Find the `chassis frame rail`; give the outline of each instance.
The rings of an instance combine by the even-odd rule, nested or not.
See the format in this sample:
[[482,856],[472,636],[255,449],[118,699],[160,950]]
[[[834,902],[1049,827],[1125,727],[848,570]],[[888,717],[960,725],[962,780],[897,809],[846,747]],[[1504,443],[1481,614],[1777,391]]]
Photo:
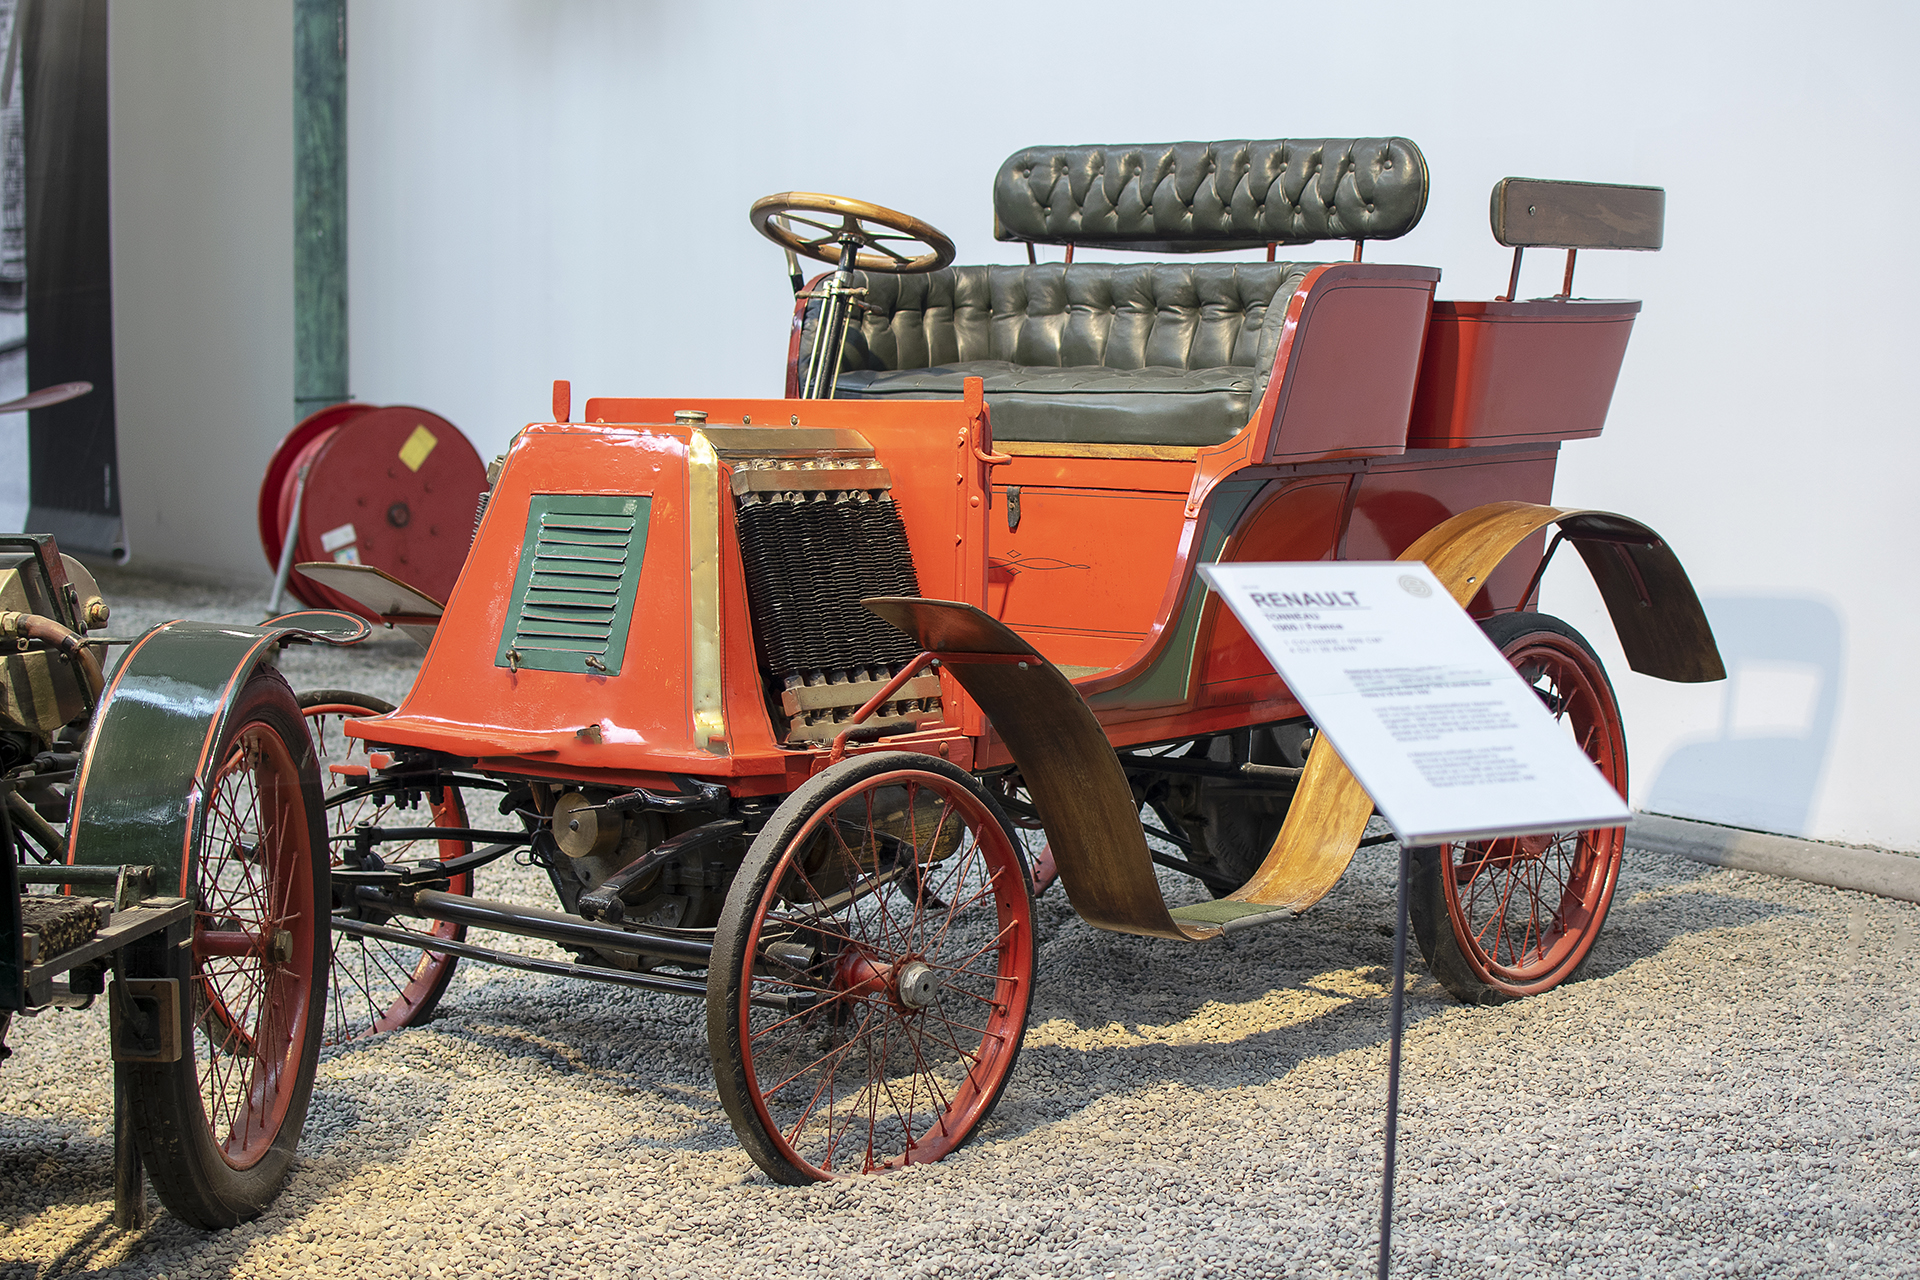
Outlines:
[[[552,976],[571,977],[668,994],[705,999],[707,987],[703,980],[620,970],[529,956],[459,941],[435,938],[423,949],[505,967]],[[416,946],[423,942],[419,935],[351,919],[334,918],[332,930],[352,936]],[[792,1003],[786,996],[756,996],[754,1003],[783,1012],[793,1012]]]

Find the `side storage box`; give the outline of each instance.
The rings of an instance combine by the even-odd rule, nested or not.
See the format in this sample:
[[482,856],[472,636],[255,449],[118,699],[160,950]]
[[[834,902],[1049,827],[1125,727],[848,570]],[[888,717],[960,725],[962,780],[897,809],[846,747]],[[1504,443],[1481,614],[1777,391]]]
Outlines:
[[1601,434],[1639,301],[1538,300],[1519,302],[1479,301],[1436,301],[1428,328],[1407,441],[1408,448],[1452,448],[1515,442],[1578,439]]

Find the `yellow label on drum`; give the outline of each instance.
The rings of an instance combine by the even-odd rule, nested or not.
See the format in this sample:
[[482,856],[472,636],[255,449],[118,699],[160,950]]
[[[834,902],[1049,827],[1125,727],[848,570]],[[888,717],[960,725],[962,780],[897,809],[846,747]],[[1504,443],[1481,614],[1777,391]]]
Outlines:
[[410,471],[417,472],[437,444],[437,438],[425,425],[418,425],[406,440],[399,452],[399,458],[407,466]]

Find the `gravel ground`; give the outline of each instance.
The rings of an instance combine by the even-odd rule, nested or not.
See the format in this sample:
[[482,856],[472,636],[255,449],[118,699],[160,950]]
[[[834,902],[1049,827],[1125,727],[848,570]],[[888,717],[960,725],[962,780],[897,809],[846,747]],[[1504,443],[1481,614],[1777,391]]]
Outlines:
[[[1098,933],[1073,918],[1057,888],[1041,901],[1040,981],[1024,1054],[996,1115],[969,1147],[936,1167],[797,1190],[770,1184],[738,1148],[711,1085],[700,1007],[642,993],[463,964],[436,1023],[326,1051],[294,1177],[263,1219],[220,1235],[194,1232],[160,1211],[142,1231],[111,1229],[110,1072],[104,1012],[60,1012],[16,1024],[0,1079],[0,1275],[251,1276],[1250,1276],[1371,1274],[1379,1181],[1394,858],[1368,849],[1333,893],[1303,919],[1200,947]],[[1458,1007],[1417,968],[1409,999],[1394,1258],[1402,1275],[1887,1275],[1920,1273],[1913,1179],[1920,1166],[1920,1062],[1913,1005],[1916,906],[1634,852],[1586,980],[1500,1009]],[[285,665],[296,688],[338,684],[396,697],[419,650],[395,635],[349,655],[294,651]],[[111,574],[117,635],[160,616],[251,618],[258,602],[231,592],[150,584]],[[481,881],[488,895],[551,898],[526,869],[505,867]]]

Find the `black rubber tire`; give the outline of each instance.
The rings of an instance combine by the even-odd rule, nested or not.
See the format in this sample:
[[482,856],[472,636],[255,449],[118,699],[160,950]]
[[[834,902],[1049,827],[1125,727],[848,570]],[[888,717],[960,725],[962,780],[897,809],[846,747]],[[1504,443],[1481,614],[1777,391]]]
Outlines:
[[[1410,873],[1409,904],[1412,928],[1431,972],[1454,997],[1468,1004],[1490,1005],[1543,992],[1577,979],[1586,968],[1610,907],[1624,849],[1622,827],[1560,833],[1546,847],[1504,863],[1495,851],[1525,846],[1521,839],[1415,849]],[[1599,659],[1581,633],[1557,618],[1537,612],[1494,615],[1480,624],[1491,641],[1518,666],[1531,654],[1556,668],[1562,681],[1578,687],[1578,696],[1568,698],[1560,687],[1544,699],[1558,718],[1590,697],[1593,709],[1580,711],[1590,727],[1583,746],[1610,783],[1624,795],[1627,785],[1625,738],[1615,693]],[[1495,937],[1491,954],[1478,939],[1459,900],[1459,885],[1485,873],[1521,880],[1514,867],[1558,857],[1564,852],[1568,862],[1560,899],[1548,905],[1548,928],[1523,935],[1519,960],[1528,956],[1526,937],[1553,935],[1557,941],[1533,962],[1502,963],[1501,953],[1506,931],[1490,922],[1477,932]],[[1544,882],[1530,890],[1518,883],[1497,897],[1502,927],[1514,895],[1539,891]],[[1480,870],[1470,870],[1477,852]]]
[[[1004,813],[972,776],[947,761],[917,753],[889,752],[860,755],[828,768],[786,798],[759,833],[729,891],[708,976],[708,1032],[710,1056],[720,1097],[742,1145],[771,1179],[791,1185],[940,1158],[965,1143],[991,1113],[1015,1067],[1030,1005],[1034,973],[1033,901],[1022,847]],[[844,932],[814,931],[820,950],[789,980],[769,961],[755,974],[748,953],[765,903],[780,901],[789,920],[802,909],[774,884],[820,890],[788,861],[789,847],[830,887],[836,874],[846,874],[849,889],[860,884],[861,856],[870,853],[878,870],[881,843],[863,841],[850,859],[815,837],[829,830],[825,815],[862,801],[895,786],[910,800],[894,813],[918,814],[923,794],[946,806],[933,828],[900,843],[916,849],[912,895],[901,892],[902,878],[893,876],[828,915]],[[773,1101],[759,1093],[754,1064],[788,1066],[777,1041],[745,1045],[743,1032],[754,1011],[743,1003],[750,990],[765,995],[783,985],[828,996],[797,1016],[761,1013],[762,1025],[793,1024],[780,1039],[803,1047],[802,1058],[818,1043],[842,1035],[844,1047],[803,1110],[792,1142],[771,1122]],[[893,1096],[894,1118],[869,1116],[864,1155],[851,1167],[835,1162],[835,1124],[857,1125],[858,1107],[842,1106],[837,1123],[820,1090],[836,1090],[841,1061],[863,1060],[875,1100],[886,1086],[903,1044],[911,1048],[915,1068],[926,1075],[925,1092],[911,1091],[905,1118]],[[917,855],[939,844],[947,815],[956,811],[976,834],[930,862]],[[948,1049],[974,1063],[939,1091],[940,1051]],[[906,976],[916,961],[948,973],[909,998]],[[971,1026],[972,1013],[955,1020],[943,998],[950,991],[956,1008],[963,997],[979,1002],[982,1029]],[[824,1159],[806,1156],[823,1137],[807,1124],[825,1107]],[[998,960],[992,977],[968,969],[992,947]],[[871,961],[866,969],[868,988],[847,985],[844,974]],[[922,907],[949,912],[943,926],[922,925]],[[915,1132],[914,1098],[926,1096],[928,1121]],[[968,989],[963,976],[986,980],[991,1001]],[[987,943],[956,961],[956,952],[977,942],[983,924],[989,930]],[[986,901],[991,924],[977,911],[955,926],[966,907]],[[843,832],[860,829],[841,812],[833,826]],[[983,1035],[977,1051],[959,1049],[977,1031]],[[890,1145],[896,1118],[903,1140],[897,1153]],[[878,938],[865,926],[886,919]],[[808,937],[801,927],[788,940]],[[852,852],[841,834],[840,851]]]
[[[456,971],[457,956],[430,952],[429,937],[460,942],[466,935],[466,926],[396,917],[382,921],[387,927],[423,932],[422,948],[337,935],[329,971],[329,1014],[325,1043],[341,1043],[373,1033],[429,1023]],[[328,834],[338,835],[360,820],[378,821],[391,810],[379,801],[380,792],[333,785],[334,779],[323,771],[333,760],[326,733],[316,733],[315,746],[323,776]],[[301,692],[297,699],[311,731],[324,708],[353,708],[366,715],[389,714],[394,706],[377,697],[348,690],[326,689]],[[448,787],[440,804],[428,803],[432,826],[463,828],[470,826],[460,790]],[[382,856],[390,860],[416,860],[424,851],[408,846],[383,846]],[[449,892],[472,893],[472,872],[450,878]],[[442,861],[468,852],[466,845],[442,841],[438,856]],[[400,820],[406,825],[427,825],[410,816]],[[329,846],[330,864],[336,852]]]
[[[293,693],[275,671],[261,667],[249,677],[232,703],[214,755],[216,776],[190,818],[190,843],[180,892],[196,902],[194,959],[182,992],[182,1057],[170,1064],[129,1064],[125,1073],[135,1137],[156,1193],[173,1215],[203,1230],[227,1227],[259,1216],[279,1191],[293,1159],[309,1103],[324,1024],[329,932],[323,925],[328,883],[320,785],[312,747]],[[228,933],[248,922],[241,894],[259,878],[259,900],[289,928],[275,930],[272,956],[201,955],[201,938],[207,931]],[[230,1073],[249,1058],[230,1051],[237,1039],[274,1046],[266,1071],[248,1069],[237,1093]],[[247,828],[244,808],[227,801],[229,794],[276,818]],[[255,981],[257,1002],[235,1001],[236,988]],[[214,1101],[215,1120],[203,1095],[203,1078]],[[236,836],[256,835],[251,848]]]

